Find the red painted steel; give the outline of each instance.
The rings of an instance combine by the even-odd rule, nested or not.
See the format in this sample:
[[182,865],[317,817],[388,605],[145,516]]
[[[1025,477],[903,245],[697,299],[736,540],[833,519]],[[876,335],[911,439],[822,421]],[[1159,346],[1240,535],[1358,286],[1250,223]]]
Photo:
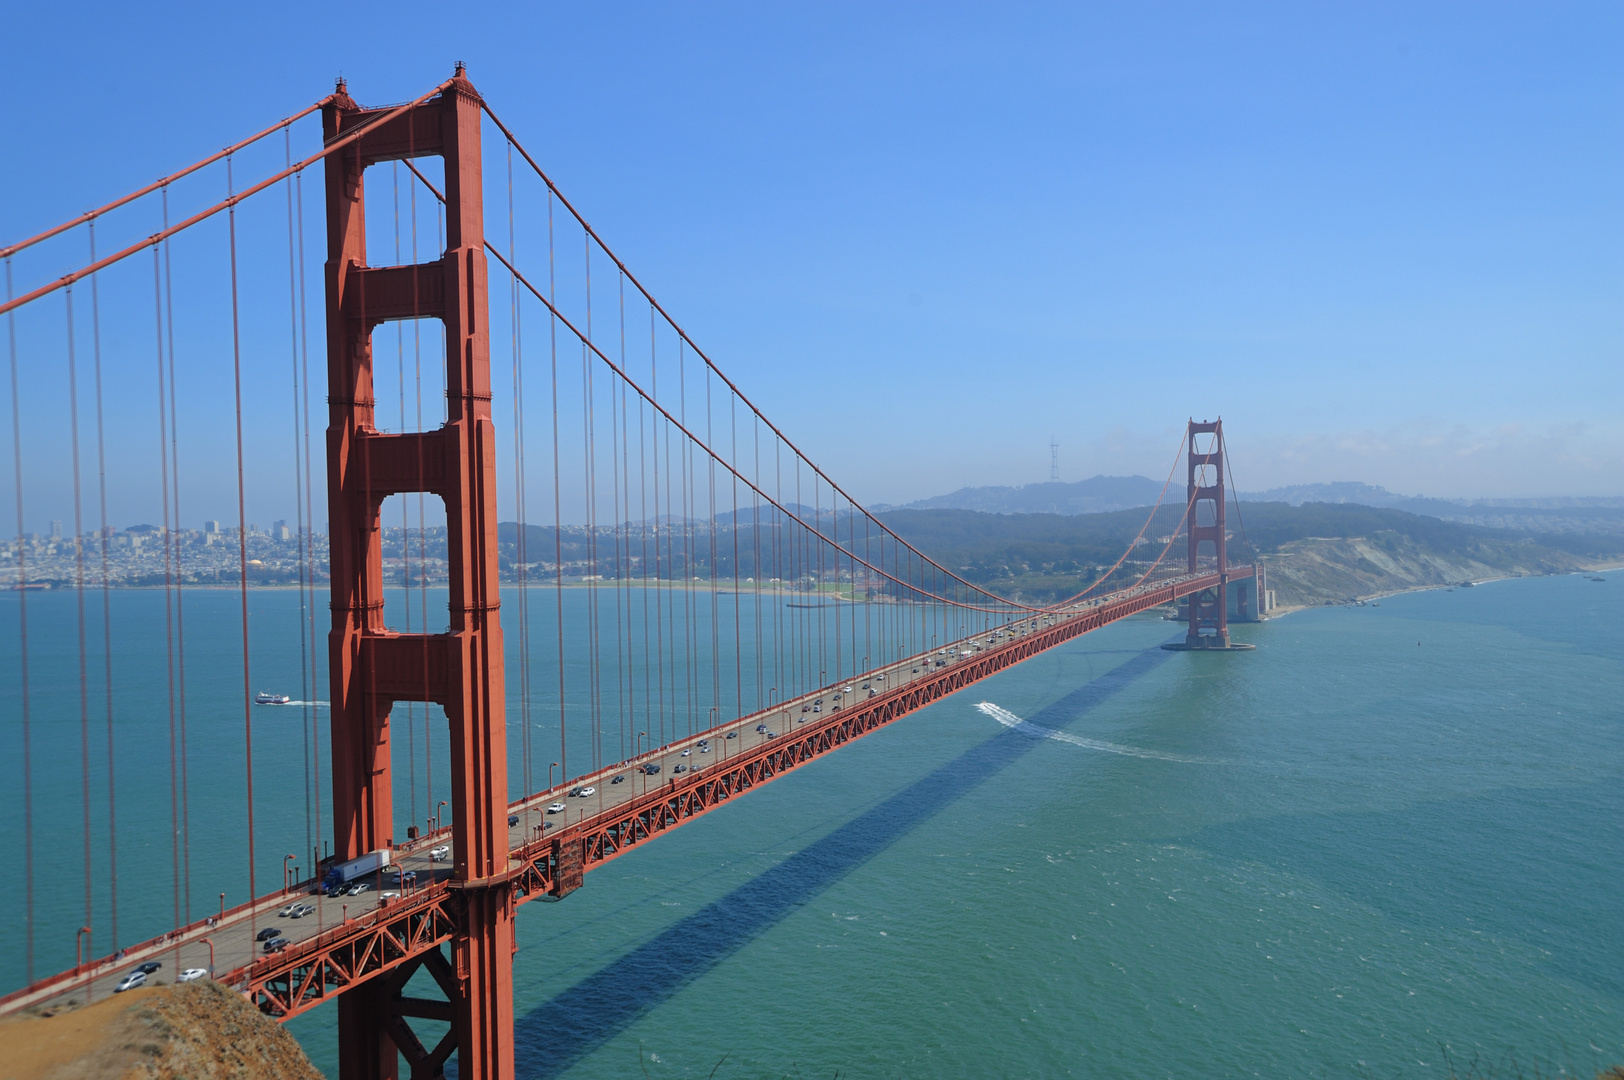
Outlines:
[[[454,870],[446,902],[453,912],[451,1017],[460,1075],[471,1078],[510,1077],[513,1069],[511,975],[513,901],[506,828],[507,781],[502,638],[498,615],[495,437],[491,414],[486,264],[484,251],[479,96],[460,68],[440,95],[410,109],[362,109],[341,89],[322,111],[329,144],[361,131],[348,150],[326,157],[328,231],[327,296],[330,416],[328,462],[333,627],[330,636],[334,856],[339,860],[393,845],[389,717],[395,701],[433,701],[444,707],[450,725]],[[379,511],[385,497],[415,490],[437,494],[445,501],[450,572],[449,633],[395,634],[384,625]],[[366,259],[364,170],[373,163],[434,155],[445,159],[447,249],[438,261],[413,267],[369,267]],[[447,423],[434,433],[382,435],[375,426],[371,335],[384,321],[437,316],[446,328]],[[396,1076],[399,1050],[420,1057],[416,1036],[405,1040],[389,987],[381,982],[339,998],[340,1073],[345,1080]],[[376,974],[389,965],[362,957],[356,962]]]
[[[1188,426],[1187,443],[1187,495],[1189,502],[1187,530],[1187,574],[1197,574],[1201,544],[1211,543],[1216,559],[1216,585],[1191,594],[1188,599],[1188,626],[1185,645],[1192,648],[1202,647],[1201,628],[1212,627],[1218,647],[1228,647],[1227,608],[1227,585],[1230,575],[1227,565],[1223,440],[1221,420],[1197,423],[1191,419]],[[1195,441],[1197,434],[1212,434],[1213,440],[1209,452],[1198,452]],[[1212,484],[1204,484],[1208,467],[1214,471],[1215,479]],[[1202,525],[1204,509],[1210,520]]]

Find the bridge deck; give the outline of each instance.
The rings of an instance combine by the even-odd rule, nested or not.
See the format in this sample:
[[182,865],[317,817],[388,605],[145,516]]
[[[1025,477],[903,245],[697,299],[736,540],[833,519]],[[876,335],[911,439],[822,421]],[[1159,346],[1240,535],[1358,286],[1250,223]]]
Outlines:
[[[814,691],[512,803],[510,876],[521,891],[519,902],[567,893],[579,885],[583,872],[851,740],[1050,648],[1122,618],[1218,584],[1218,573],[1185,576],[1112,594],[1054,614],[1032,616]],[[450,843],[449,826],[396,849],[396,864],[419,878],[414,889],[378,884],[355,897],[327,898],[304,889],[274,893],[204,921],[0,998],[0,1015],[71,997],[101,999],[137,964],[152,959],[165,965],[157,977],[170,982],[184,968],[209,968],[280,1020],[305,1011],[448,940],[456,924],[457,891],[449,860],[432,860],[431,850]],[[274,926],[291,942],[281,953],[265,955],[255,935]],[[316,913],[300,919],[277,916],[280,910],[299,901],[313,905]],[[1250,567],[1230,567],[1230,580],[1251,574]],[[591,795],[569,797],[568,790],[593,787]],[[566,809],[549,815],[547,806],[562,802]]]

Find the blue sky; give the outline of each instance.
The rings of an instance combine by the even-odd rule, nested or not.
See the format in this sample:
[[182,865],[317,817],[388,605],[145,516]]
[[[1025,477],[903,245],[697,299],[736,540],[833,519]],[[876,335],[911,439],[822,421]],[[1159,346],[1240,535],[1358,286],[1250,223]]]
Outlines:
[[446,76],[456,59],[600,231],[730,375],[861,501],[899,502],[968,485],[1047,480],[1050,436],[1059,438],[1063,479],[1106,473],[1164,475],[1186,417],[1224,416],[1241,487],[1353,479],[1434,496],[1624,495],[1624,210],[1624,9],[1615,4],[1115,5],[286,5],[26,5],[7,16],[16,91],[0,127],[10,151],[0,177],[0,243],[19,238],[177,168],[322,96],[341,72],[363,104],[408,100]]

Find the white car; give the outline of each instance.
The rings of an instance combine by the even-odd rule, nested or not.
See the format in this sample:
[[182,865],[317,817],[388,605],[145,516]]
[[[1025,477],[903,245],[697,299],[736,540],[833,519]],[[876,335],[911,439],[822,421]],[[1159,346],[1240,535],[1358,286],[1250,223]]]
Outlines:
[[579,797],[587,797],[595,794],[596,790],[594,786],[587,786],[581,788],[579,792]]
[[145,972],[135,971],[126,975],[115,987],[114,992],[122,992],[145,985],[147,978]]
[[207,969],[197,968],[191,968],[183,971],[177,976],[177,983],[185,983],[200,980],[206,978],[209,973]]
[[546,807],[546,813],[553,814],[564,812],[567,808],[565,803],[561,802],[555,802]]
[[[357,896],[371,889],[369,884],[363,882],[353,885],[348,891],[348,895],[353,896]],[[439,849],[445,851],[449,849]]]
[[429,853],[430,862],[435,862],[442,861],[448,857],[450,849],[448,845],[441,845],[432,849]]

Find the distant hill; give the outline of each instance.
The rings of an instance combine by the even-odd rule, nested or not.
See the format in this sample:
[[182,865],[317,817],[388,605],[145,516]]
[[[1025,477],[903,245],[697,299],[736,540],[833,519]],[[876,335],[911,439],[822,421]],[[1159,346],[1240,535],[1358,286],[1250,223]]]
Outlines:
[[1162,490],[1162,484],[1142,476],[1116,477],[1098,475],[1090,479],[1068,483],[1048,482],[1011,487],[997,486],[963,488],[950,494],[928,498],[902,505],[879,504],[870,508],[876,511],[954,509],[996,514],[1050,514],[1073,515],[1105,512],[1154,505]]
[[1624,533],[1624,497],[1558,497],[1507,499],[1451,500],[1394,494],[1382,487],[1358,482],[1347,481],[1281,487],[1258,493],[1241,493],[1242,501],[1263,503],[1276,502],[1296,506],[1312,503],[1349,504],[1399,510],[1453,522],[1532,533]]
[[[1568,571],[1617,559],[1624,550],[1624,536],[1604,532],[1536,534],[1457,523],[1395,509],[1342,503],[1242,502],[1243,516],[1230,519],[1232,561],[1239,562],[1261,554],[1278,577],[1279,603],[1291,607],[1337,601],[1424,585]],[[916,547],[971,581],[1008,597],[1047,602],[1074,593],[1119,556],[1143,523],[1145,510],[1141,508],[1091,515],[999,514],[947,509],[890,511],[880,516],[884,522]],[[1168,555],[1175,563],[1184,557],[1180,541]],[[1122,570],[1129,578],[1141,571],[1130,565]]]
[[[1396,494],[1380,486],[1351,481],[1284,486],[1261,492],[1242,492],[1240,498],[1246,503],[1282,503],[1293,507],[1316,503],[1392,509],[1458,523],[1530,533],[1624,534],[1624,497],[1556,497],[1513,499],[1454,500]],[[965,510],[1002,515],[1025,514],[1079,515],[1153,506],[1161,492],[1161,484],[1143,476],[1113,477],[1103,475],[1071,483],[1037,483],[1019,486],[966,487],[951,493],[899,505],[875,504],[869,508],[877,513],[904,510]],[[1172,487],[1182,493],[1184,477],[1178,476]]]

